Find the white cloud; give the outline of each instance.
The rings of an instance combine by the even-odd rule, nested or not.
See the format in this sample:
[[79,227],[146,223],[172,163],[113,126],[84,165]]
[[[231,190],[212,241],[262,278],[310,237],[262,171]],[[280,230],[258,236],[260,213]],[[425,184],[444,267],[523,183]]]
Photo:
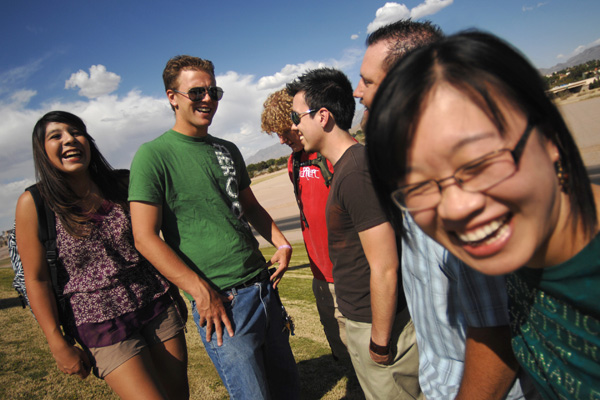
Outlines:
[[10,83],[18,83],[24,81],[36,72],[41,68],[43,62],[43,58],[34,61],[28,64],[16,67],[9,70],[0,74],[0,83],[5,84]]
[[84,96],[91,99],[106,95],[114,91],[118,88],[121,78],[117,74],[107,71],[105,65],[98,65],[90,66],[90,74],[89,74],[82,70],[72,74],[70,78],[65,83],[65,89],[69,89],[79,87],[79,95]]
[[[34,181],[34,171],[31,146],[31,137],[33,126],[40,117],[50,110],[64,110],[74,113],[83,119],[101,151],[115,168],[128,168],[134,154],[142,143],[153,139],[174,125],[174,115],[166,98],[148,96],[137,90],[131,90],[124,96],[111,95],[102,77],[111,76],[102,65],[90,67],[90,77],[83,71],[73,74],[69,82],[83,90],[90,90],[95,84],[105,90],[93,89],[104,95],[89,96],[78,101],[53,100],[28,109],[29,101],[36,95],[35,91],[27,90],[16,91],[9,99],[0,102],[0,120],[2,124],[0,131],[0,146],[3,150],[3,155],[0,159],[0,204],[4,205],[0,214],[0,230],[11,228],[17,199],[23,189]],[[311,61],[296,65],[286,65],[278,72],[270,76],[256,77],[252,75],[244,75],[231,71],[216,77],[218,84],[226,90],[209,132],[214,135],[234,142],[246,158],[259,150],[279,142],[276,138],[260,131],[260,116],[263,104],[267,96],[308,70],[325,66],[335,67],[343,70],[351,68],[361,61],[363,49],[348,49],[339,60]]]
[[435,14],[444,8],[452,4],[454,0],[425,0],[425,2],[414,7],[411,11],[411,15],[410,15],[412,19],[418,19],[422,18],[426,16]]
[[290,64],[285,65],[281,70],[273,75],[259,78],[256,87],[257,90],[268,90],[267,95],[274,91],[278,90],[286,84],[290,82],[300,75],[309,70],[325,67],[331,67],[343,70],[356,64],[361,61],[364,50],[351,48],[344,51],[342,58],[338,60],[334,59],[323,61],[314,61],[310,60],[303,63],[294,65]]
[[560,60],[565,59],[563,60],[568,60],[568,59],[577,55],[583,52],[589,48],[600,45],[600,38],[598,39],[585,45],[580,45],[575,48],[570,54],[566,55],[562,54],[558,54],[556,58]]
[[6,71],[0,73],[0,94],[13,90],[15,85],[20,85],[40,69],[45,58],[43,57],[28,64],[16,67]]
[[382,7],[377,10],[375,20],[370,23],[367,28],[367,33],[371,33],[383,26],[392,23],[401,19],[405,19],[410,17],[410,12],[408,8],[403,4],[388,2]]
[[257,85],[257,90],[265,90],[274,91],[280,89],[282,86],[291,81],[308,70],[332,65],[329,63],[312,61],[308,61],[304,63],[293,65],[289,64],[285,65],[280,71],[271,76],[263,77],[258,80]]
[[530,6],[528,5],[523,5],[522,7],[522,11],[525,12],[533,11],[534,9],[539,8],[548,4],[547,2],[539,2],[535,5]]
[[25,106],[28,102],[29,104],[29,100],[37,94],[37,92],[33,90],[19,90],[15,92],[10,96],[12,102],[16,105]]
[[12,229],[14,221],[14,211],[16,206],[16,202],[18,198],[23,192],[25,188],[35,183],[33,179],[26,179],[24,180],[10,183],[2,186],[2,190],[0,192],[0,204],[4,205],[0,209],[0,221],[3,223],[0,226],[1,231]]
[[354,34],[352,35],[351,36],[351,40],[355,40],[358,39],[359,35],[358,34]]
[[438,12],[442,9],[452,4],[454,0],[425,0],[424,2],[409,10],[407,6],[403,4],[392,2],[387,3],[376,11],[376,18],[367,26],[367,33],[371,33],[383,26],[406,18],[418,19]]

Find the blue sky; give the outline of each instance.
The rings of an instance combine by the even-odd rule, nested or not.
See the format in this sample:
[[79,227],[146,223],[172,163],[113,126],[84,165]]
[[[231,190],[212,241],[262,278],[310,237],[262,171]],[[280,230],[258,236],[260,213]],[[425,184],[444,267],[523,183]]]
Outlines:
[[29,0],[3,2],[0,29],[0,142],[2,150],[0,163],[0,230],[11,228],[17,196],[35,180],[31,152],[31,132],[36,120],[46,112],[55,109],[71,111],[83,118],[101,150],[115,167],[127,167],[138,146],[170,128],[174,120],[162,87],[161,73],[167,60],[176,54],[188,54],[210,59],[215,63],[218,83],[226,92],[209,132],[235,142],[246,157],[278,141],[260,131],[260,114],[263,102],[268,95],[311,67],[331,66],[343,69],[356,86],[366,36],[371,28],[402,18],[430,19],[449,34],[468,28],[478,28],[497,34],[519,48],[538,67],[550,67],[591,46],[600,43],[600,2],[596,0],[549,0],[541,2],[526,0],[422,0],[390,2],[372,0],[238,1],[182,1],[174,2],[147,0],[51,1]]

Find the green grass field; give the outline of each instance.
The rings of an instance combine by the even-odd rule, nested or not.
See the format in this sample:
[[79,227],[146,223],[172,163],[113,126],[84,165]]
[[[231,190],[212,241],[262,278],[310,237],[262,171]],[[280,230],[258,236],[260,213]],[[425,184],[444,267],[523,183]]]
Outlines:
[[[75,377],[67,376],[58,370],[50,353],[43,335],[29,309],[22,309],[12,285],[13,273],[11,268],[0,268],[0,324],[2,331],[0,338],[0,399],[118,399],[103,381],[91,376],[82,381]],[[304,245],[295,245],[290,267],[279,287],[282,301],[295,322],[296,330],[290,341],[300,373],[302,386],[301,399],[363,399],[362,391],[350,368],[335,362],[332,357],[320,324],[311,287],[312,278]],[[188,372],[192,399],[227,399],[228,395],[204,349],[190,313],[187,326],[187,340],[189,355],[189,365]],[[267,260],[272,256],[274,249],[262,249]],[[6,260],[0,260],[0,267],[10,263]]]

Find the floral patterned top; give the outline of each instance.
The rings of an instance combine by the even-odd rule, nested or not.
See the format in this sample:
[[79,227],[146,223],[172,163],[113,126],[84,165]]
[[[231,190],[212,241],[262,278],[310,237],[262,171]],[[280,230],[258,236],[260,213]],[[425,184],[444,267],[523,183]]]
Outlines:
[[130,217],[120,205],[105,201],[93,217],[92,227],[89,236],[82,238],[72,237],[65,229],[57,217],[56,222],[58,258],[64,268],[59,268],[59,287],[64,285],[63,294],[69,298],[75,325],[104,322],[140,309],[157,299],[168,291],[169,283],[153,266],[138,253],[134,246]]

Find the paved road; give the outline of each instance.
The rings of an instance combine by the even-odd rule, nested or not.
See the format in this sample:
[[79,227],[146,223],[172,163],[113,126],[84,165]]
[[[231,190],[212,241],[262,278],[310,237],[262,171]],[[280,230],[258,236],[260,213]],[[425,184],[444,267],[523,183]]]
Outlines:
[[600,166],[600,96],[586,100],[562,105],[559,108],[570,129],[573,134],[581,152],[584,162],[588,166]]
[[[282,170],[257,179],[257,183],[253,183],[251,187],[260,204],[266,209],[282,231],[290,243],[295,243],[302,242],[302,236],[298,209],[293,192],[293,186],[288,175],[287,170]],[[267,241],[255,232],[255,236],[258,240],[261,247],[271,246]]]
[[600,184],[600,97],[596,97],[587,100],[565,104],[558,106],[563,116],[575,138],[583,158],[584,162],[588,168],[589,175],[593,183]]

